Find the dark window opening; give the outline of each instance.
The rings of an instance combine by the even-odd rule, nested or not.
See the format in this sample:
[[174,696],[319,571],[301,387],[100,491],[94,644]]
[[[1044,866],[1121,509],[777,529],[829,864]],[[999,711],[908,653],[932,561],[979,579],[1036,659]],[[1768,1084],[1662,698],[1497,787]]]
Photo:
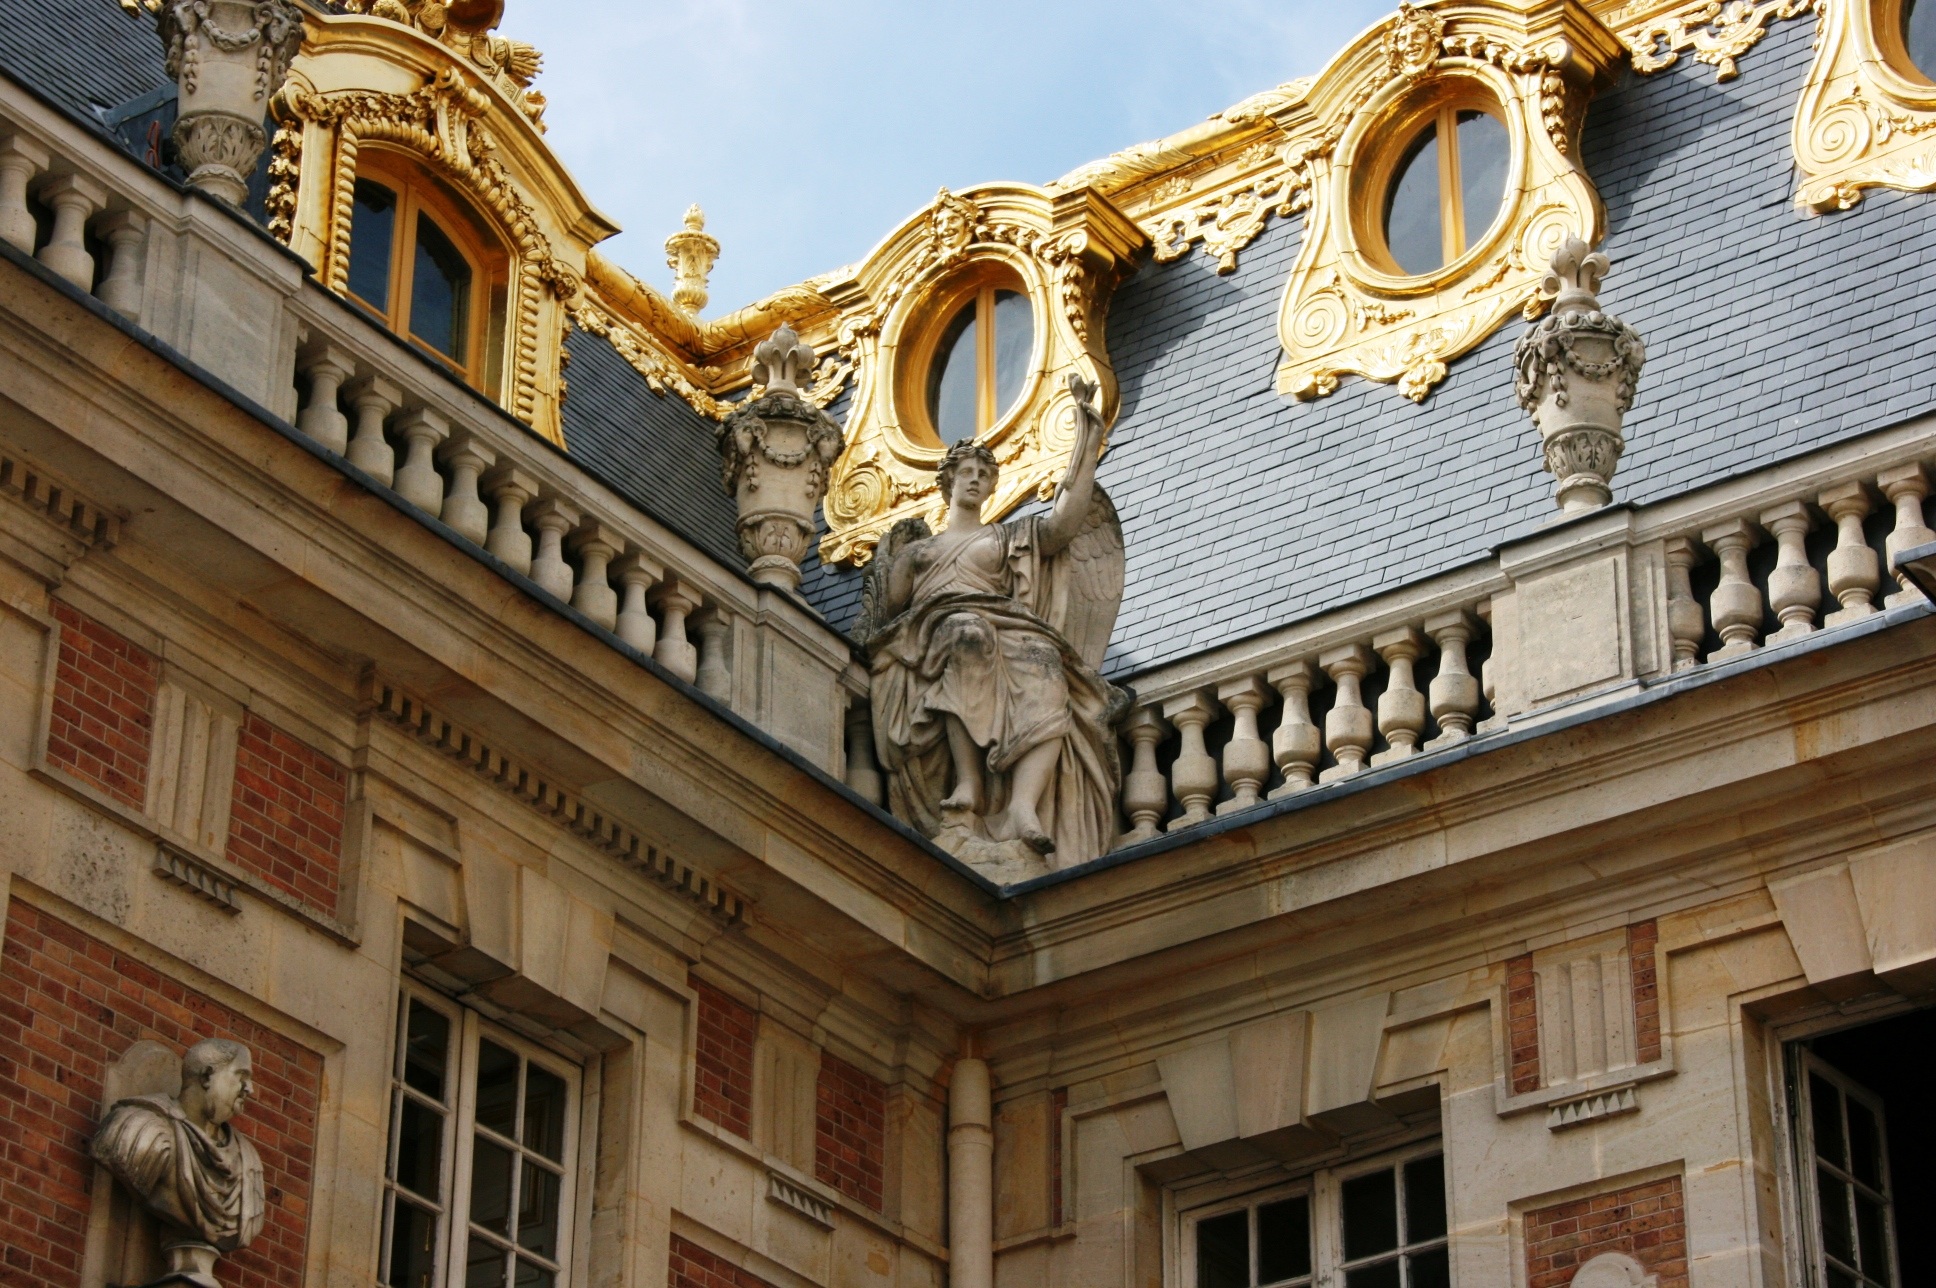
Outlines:
[[416,232],[416,248],[412,281],[410,331],[416,339],[461,365],[465,362],[471,268],[450,238],[428,217],[419,213]]
[[352,217],[348,288],[352,295],[380,315],[388,311],[397,200],[396,192],[369,179],[358,179],[354,187],[354,209]]

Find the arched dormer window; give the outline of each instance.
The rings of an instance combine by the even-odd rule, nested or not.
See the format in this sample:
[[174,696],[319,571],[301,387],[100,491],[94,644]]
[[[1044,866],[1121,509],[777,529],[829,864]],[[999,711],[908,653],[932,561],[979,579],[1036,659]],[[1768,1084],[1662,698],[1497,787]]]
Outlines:
[[354,189],[347,288],[350,298],[412,345],[494,399],[501,397],[508,257],[466,205],[408,163],[378,153],[360,163]]

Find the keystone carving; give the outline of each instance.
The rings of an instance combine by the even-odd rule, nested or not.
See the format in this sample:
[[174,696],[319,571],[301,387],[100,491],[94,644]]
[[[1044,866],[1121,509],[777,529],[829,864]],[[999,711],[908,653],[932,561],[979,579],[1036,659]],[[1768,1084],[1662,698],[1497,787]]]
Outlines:
[[1633,402],[1645,354],[1641,337],[1627,324],[1602,310],[1595,292],[1610,267],[1608,260],[1571,234],[1563,240],[1539,289],[1553,300],[1549,312],[1522,335],[1515,349],[1516,395],[1541,432],[1545,468],[1557,479],[1556,498],[1563,512],[1571,514],[1598,508],[1611,502],[1610,483],[1623,450],[1622,421]]
[[172,136],[192,186],[239,207],[247,197],[247,182],[267,141],[262,122],[271,97],[280,89],[303,39],[302,12],[288,0],[173,0],[159,8],[156,26],[165,51],[165,68],[178,82],[180,114]]
[[841,428],[802,391],[801,382],[811,383],[816,353],[789,327],[784,326],[756,347],[750,367],[752,382],[765,390],[735,409],[718,428],[724,486],[734,495],[739,508],[738,535],[754,581],[791,591],[799,588],[801,563],[814,532],[815,512],[825,494],[829,469],[846,443]]

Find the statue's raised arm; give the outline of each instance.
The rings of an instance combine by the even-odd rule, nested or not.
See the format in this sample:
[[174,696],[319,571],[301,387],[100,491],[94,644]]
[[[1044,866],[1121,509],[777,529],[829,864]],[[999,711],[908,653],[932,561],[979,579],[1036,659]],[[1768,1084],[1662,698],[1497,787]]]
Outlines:
[[1040,537],[1043,554],[1052,556],[1060,552],[1087,522],[1095,486],[1095,471],[1101,448],[1104,426],[1100,408],[1094,403],[1099,387],[1076,372],[1070,372],[1066,378],[1076,418],[1073,453],[1051,513],[1041,526]]

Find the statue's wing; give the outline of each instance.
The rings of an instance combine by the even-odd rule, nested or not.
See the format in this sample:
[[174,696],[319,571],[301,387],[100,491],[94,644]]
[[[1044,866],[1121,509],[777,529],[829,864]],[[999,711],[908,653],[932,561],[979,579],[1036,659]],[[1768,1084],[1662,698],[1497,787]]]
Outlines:
[[1100,668],[1116,622],[1124,592],[1125,560],[1124,542],[1117,512],[1103,488],[1096,484],[1089,512],[1080,531],[1056,560],[1055,624],[1076,651],[1092,668]]
[[933,535],[928,525],[920,516],[897,521],[879,541],[863,582],[861,615],[854,629],[855,640],[864,647],[870,646],[873,638],[886,627],[894,615],[888,608],[888,574],[895,559],[907,546]]

